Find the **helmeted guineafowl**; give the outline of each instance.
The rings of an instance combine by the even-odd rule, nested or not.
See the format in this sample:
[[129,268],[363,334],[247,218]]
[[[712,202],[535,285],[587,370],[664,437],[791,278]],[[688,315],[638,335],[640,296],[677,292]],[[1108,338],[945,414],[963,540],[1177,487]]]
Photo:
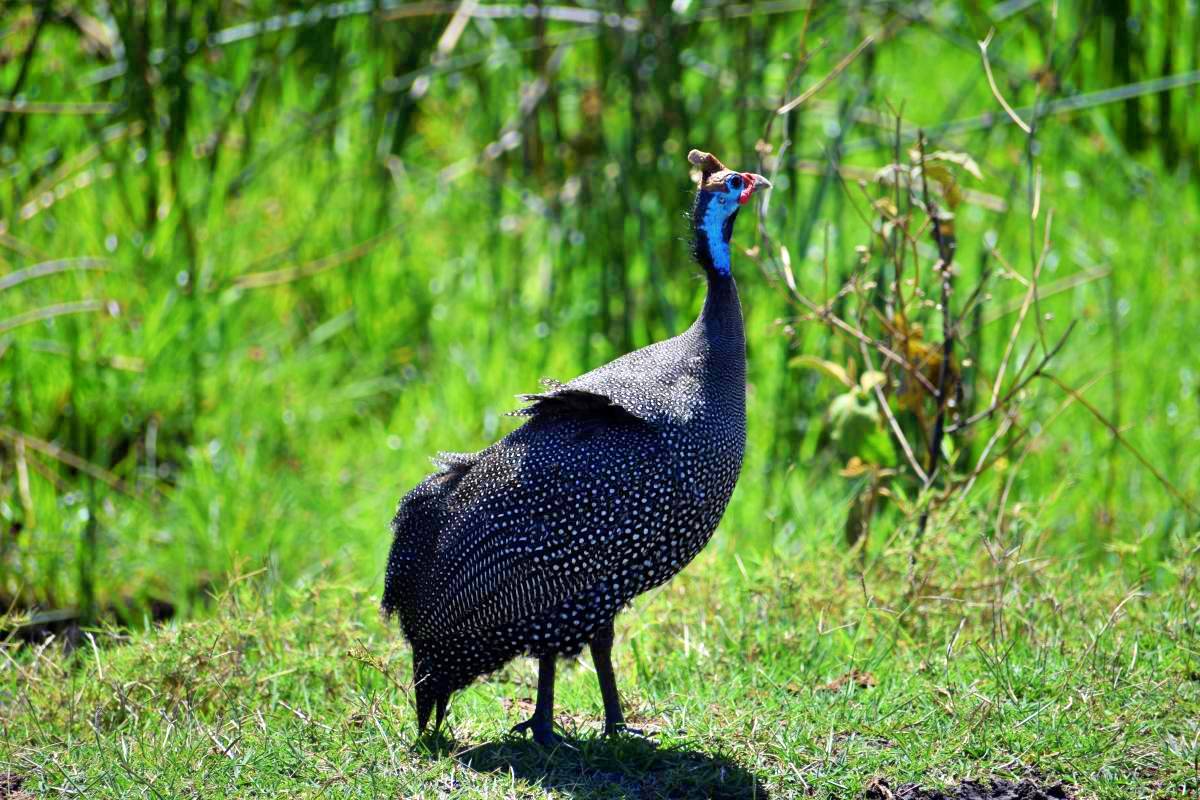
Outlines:
[[685,333],[628,354],[565,384],[547,381],[545,392],[523,396],[528,406],[516,412],[528,421],[492,446],[475,454],[442,454],[435,462],[439,468],[402,499],[392,523],[393,537],[381,606],[386,614],[397,614],[412,649],[418,727],[421,732],[436,708],[435,728],[440,726],[451,694],[521,654],[539,658],[538,696],[534,715],[513,731],[531,730],[539,744],[553,743],[552,717],[555,659],[591,647],[604,705],[606,734],[625,728],[610,658],[614,616],[637,595],[672,578],[705,546],[726,508],[741,469],[745,443],[745,347],[742,317],[730,260],[730,239],[737,212],[756,189],[771,186],[761,175],[730,171],[713,155],[692,150],[687,157],[702,173],[692,215],[694,257],[705,270],[708,287],[702,313]]

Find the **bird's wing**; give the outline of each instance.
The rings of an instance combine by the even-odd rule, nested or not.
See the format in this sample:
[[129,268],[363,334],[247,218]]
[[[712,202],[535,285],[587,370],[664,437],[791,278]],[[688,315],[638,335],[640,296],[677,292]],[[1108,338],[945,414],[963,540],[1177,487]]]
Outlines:
[[666,512],[647,504],[646,486],[660,486],[671,479],[670,464],[655,427],[608,405],[572,393],[536,411],[530,422],[481,454],[443,500],[446,526],[437,534],[437,551],[422,594],[421,629],[428,635],[490,630],[548,611],[618,573],[623,559],[628,559],[628,537],[635,535],[645,514]]
[[566,412],[611,419],[618,417],[637,419],[656,425],[685,418],[695,410],[694,405],[701,392],[695,370],[703,355],[687,337],[681,335],[631,352],[565,383],[543,379],[546,392],[521,396],[531,406],[514,413],[525,416]]
[[531,417],[570,417],[591,423],[618,423],[623,422],[636,423],[644,420],[635,411],[623,405],[610,395],[605,393],[564,384],[553,379],[545,378],[541,382],[547,390],[543,392],[518,395],[518,399],[529,404],[523,408],[510,412],[510,416]]

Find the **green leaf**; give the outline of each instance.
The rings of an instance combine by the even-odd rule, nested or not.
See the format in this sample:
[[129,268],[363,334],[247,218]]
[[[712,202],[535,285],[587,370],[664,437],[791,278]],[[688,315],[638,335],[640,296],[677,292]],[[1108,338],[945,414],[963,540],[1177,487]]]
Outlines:
[[883,428],[879,425],[864,438],[860,455],[866,462],[880,466],[893,466],[896,462],[896,452],[891,438]]
[[895,463],[895,454],[890,438],[884,428],[878,405],[859,388],[835,397],[829,406],[828,415],[831,431],[831,440],[843,457],[850,458],[857,456],[865,463],[880,466],[887,466]]

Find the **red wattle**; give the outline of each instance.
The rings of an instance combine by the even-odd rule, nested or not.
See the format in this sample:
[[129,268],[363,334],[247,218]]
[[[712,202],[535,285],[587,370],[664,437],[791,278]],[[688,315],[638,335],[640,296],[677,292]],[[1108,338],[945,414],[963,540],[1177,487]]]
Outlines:
[[745,204],[750,198],[754,190],[754,186],[755,182],[753,177],[747,173],[743,173],[742,176],[745,183],[745,187],[739,196],[738,201],[739,205]]

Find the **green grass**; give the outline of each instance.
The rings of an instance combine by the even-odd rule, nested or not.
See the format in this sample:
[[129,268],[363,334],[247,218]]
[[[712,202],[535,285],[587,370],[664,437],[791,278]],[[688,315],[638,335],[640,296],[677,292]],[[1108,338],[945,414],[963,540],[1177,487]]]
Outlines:
[[1192,574],[1183,589],[1157,593],[1037,560],[1013,565],[1007,576],[961,551],[938,550],[936,568],[911,598],[896,590],[907,559],[899,553],[880,561],[861,578],[857,561],[824,547],[810,559],[747,564],[745,572],[723,570],[710,555],[618,619],[618,677],[631,723],[653,731],[655,742],[601,739],[598,689],[587,658],[560,672],[556,717],[573,748],[549,752],[505,733],[531,711],[535,667],[526,659],[455,696],[447,739],[418,744],[407,691],[408,651],[376,618],[374,592],[320,581],[278,592],[259,574],[222,591],[208,617],[135,636],[119,647],[102,634],[66,658],[54,646],[31,654],[8,651],[0,691],[5,706],[1,766],[25,777],[27,791],[96,797],[389,796],[560,797],[854,797],[871,778],[936,785],[996,775],[1065,782],[1094,798],[1180,798],[1200,791],[1200,605]]
[[[328,570],[362,583],[378,580],[388,511],[438,450],[475,450],[512,428],[504,414],[545,375],[567,379],[627,350],[680,331],[698,310],[701,285],[686,256],[687,146],[709,146],[731,162],[751,166],[771,98],[788,93],[786,64],[805,21],[802,13],[742,17],[725,25],[677,20],[655,92],[638,89],[633,71],[654,48],[610,30],[564,47],[557,95],[538,107],[522,135],[545,140],[546,161],[519,150],[494,163],[476,158],[506,125],[530,70],[530,23],[467,30],[462,53],[491,60],[455,62],[436,76],[400,140],[390,138],[379,117],[406,108],[408,94],[379,87],[440,35],[441,17],[375,26],[364,16],[251,38],[193,56],[182,73],[159,71],[145,103],[134,75],[95,84],[73,28],[49,24],[33,59],[23,94],[31,101],[108,99],[119,109],[109,117],[38,114],[10,118],[0,269],[17,270],[55,258],[100,257],[104,269],[65,271],[0,291],[0,321],[81,298],[103,301],[109,310],[24,325],[0,336],[0,518],[10,531],[0,547],[0,597],[24,607],[101,609],[165,599],[186,612],[207,586],[236,570],[267,565],[285,584]],[[1192,351],[1200,274],[1200,199],[1185,163],[1172,170],[1153,152],[1129,153],[1116,133],[1111,105],[1040,122],[1041,218],[1055,215],[1044,284],[1062,287],[1039,304],[1051,341],[1074,319],[1080,324],[1053,367],[1124,430],[1127,438],[1194,502],[1200,494],[1200,407]],[[775,149],[790,141],[765,224],[774,240],[791,248],[799,288],[818,300],[833,294],[873,235],[853,208],[867,203],[854,184],[825,187],[790,159],[827,159],[837,101],[929,126],[995,109],[969,38],[984,21],[967,9],[961,15],[908,26],[770,134]],[[718,547],[757,554],[804,552],[811,518],[843,518],[856,485],[833,474],[839,455],[816,446],[835,386],[786,363],[797,353],[858,362],[857,344],[797,318],[777,275],[740,256],[736,265],[748,318],[750,438],[745,473]],[[1078,404],[1040,380],[1030,386],[1020,424],[1048,426],[1029,445],[1010,491],[1010,507],[1031,511],[1057,555],[1141,575],[1187,553],[1171,547],[1196,531],[1196,520]],[[1031,273],[1028,178],[1019,131],[1006,125],[932,141],[930,146],[965,150],[979,161],[985,178],[968,184],[1007,200],[1006,214],[966,205],[958,214],[960,302],[977,280],[988,235],[1020,275]],[[975,351],[985,373],[974,389],[982,403],[1024,288],[1018,280],[994,280]],[[818,50],[803,84],[825,74],[884,14],[866,7],[844,18],[823,12],[810,21]],[[1038,11],[1006,25],[992,48],[1017,105],[1034,97],[1018,66],[1039,54]],[[236,15],[145,20],[151,45],[269,15],[266,5]],[[865,121],[847,128],[847,143],[885,137],[846,155],[846,163],[875,170],[891,158],[885,133]],[[119,490],[30,445],[17,459],[17,436],[36,437],[102,468]],[[978,503],[991,503],[1009,474],[989,471],[975,488]],[[1085,59],[1066,71],[1071,90],[1099,89]],[[182,93],[190,110],[171,119],[184,144],[174,143],[161,121]],[[247,285],[247,276],[294,268],[307,277]],[[743,71],[708,79],[696,54]],[[16,82],[22,61],[17,37],[0,86]],[[758,241],[747,218],[735,234],[741,247]],[[1019,339],[1020,353],[1037,340],[1031,323]],[[230,113],[240,97],[252,98],[247,113]],[[743,35],[759,45],[744,61]]]
[[[889,194],[879,185],[827,184],[803,163],[840,163],[872,172],[891,162],[891,114],[926,128],[996,110],[974,42],[998,27],[990,51],[1000,87],[1015,107],[1196,68],[1196,10],[1179,2],[1136,4],[1135,25],[1070,4],[1033,4],[1002,20],[980,3],[945,4],[876,43],[812,100],[763,133],[780,100],[815,84],[868,34],[896,20],[897,3],[821,4],[806,24],[803,8],[718,19],[631,3],[642,33],[520,18],[470,22],[450,58],[434,57],[447,17],[345,17],[207,47],[207,36],[277,12],[275,2],[76,5],[117,29],[132,59],[163,49],[165,59],[103,79],[115,57],[93,54],[70,18],[53,16],[42,30],[16,101],[111,103],[102,114],[35,113],[0,116],[0,280],[58,259],[93,259],[0,290],[0,603],[18,620],[39,609],[81,615],[97,638],[72,653],[7,643],[0,685],[0,760],[36,793],[99,796],[405,795],[740,796],[855,796],[872,776],[929,784],[1030,772],[1079,787],[1083,797],[1180,797],[1200,792],[1198,549],[1200,370],[1195,357],[1200,288],[1200,206],[1196,86],[1038,121],[1039,218],[1033,226],[1025,137],[1007,123],[931,137],[930,147],[970,153],[984,176],[964,183],[1003,200],[1004,212],[969,204],[957,210],[957,308],[999,251],[1018,276],[991,280],[978,334],[961,343],[983,371],[967,392],[984,402],[1047,220],[1054,217],[1037,313],[1050,341],[1077,323],[1052,371],[1096,406],[1186,499],[1171,492],[1091,414],[1042,379],[1023,392],[1016,422],[1031,435],[934,520],[917,546],[915,509],[886,506],[861,550],[847,553],[842,526],[864,479],[839,476],[847,456],[829,445],[827,412],[840,387],[790,362],[799,353],[862,367],[857,344],[799,316],[770,260],[736,255],[749,346],[749,441],[744,473],[718,534],[694,567],[620,619],[620,682],[634,720],[656,730],[659,746],[597,740],[599,697],[587,664],[562,672],[558,717],[581,750],[548,755],[503,737],[533,693],[530,664],[517,664],[456,698],[444,750],[414,750],[406,648],[375,616],[392,508],[438,450],[475,451],[516,426],[505,414],[543,375],[565,379],[683,328],[698,310],[702,285],[686,256],[687,148],[708,147],[732,165],[756,170],[759,138],[781,153],[764,230],[789,249],[799,290],[823,302],[852,276],[887,276],[867,202]],[[0,99],[17,86],[37,21],[33,5],[0,24]],[[525,118],[513,115],[544,73],[551,89]],[[171,603],[175,618],[160,629],[141,624],[155,603]],[[16,323],[74,301],[94,301],[90,311]],[[762,244],[746,213],[734,236],[740,251]],[[803,35],[813,55],[806,73],[789,85]],[[1139,53],[1114,50],[1116,32],[1137,28]],[[874,685],[822,688],[857,669]],[[923,288],[934,293],[931,250],[920,250]],[[1039,340],[1033,319],[1017,337],[1021,354]],[[933,337],[941,319],[929,305],[919,318]],[[954,437],[957,453],[983,447],[980,437]]]

